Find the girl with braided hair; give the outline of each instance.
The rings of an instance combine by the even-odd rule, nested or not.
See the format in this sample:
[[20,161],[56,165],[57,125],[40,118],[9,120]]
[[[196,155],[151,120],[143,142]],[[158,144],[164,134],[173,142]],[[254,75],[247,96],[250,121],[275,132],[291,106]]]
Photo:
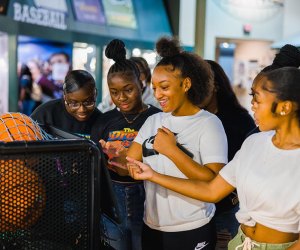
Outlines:
[[[153,72],[152,79],[154,94],[160,104],[163,112],[150,116],[140,130],[127,152],[127,156],[148,164],[160,173],[176,177],[206,180],[212,180],[227,161],[227,139],[222,124],[216,116],[198,107],[206,97],[213,92],[213,79],[210,67],[202,58],[195,54],[183,51],[177,39],[163,37],[157,42],[156,47],[158,53],[161,57]],[[146,193],[144,223],[142,235],[142,244],[143,250],[153,249],[170,250],[214,249],[216,233],[212,219],[215,212],[215,205],[189,198],[145,180],[144,184]],[[118,150],[113,160],[117,160],[125,156],[125,151]],[[102,146],[107,150],[112,150],[111,145],[102,141]]]
[[[109,89],[112,101],[116,107],[112,110],[104,113],[102,118],[96,123],[92,131],[91,139],[97,143],[101,138],[116,147],[128,148],[134,139],[141,127],[149,116],[161,111],[153,106],[144,104],[142,100],[142,84],[140,78],[140,72],[136,64],[132,61],[126,59],[126,55],[125,44],[120,40],[114,38],[107,46],[105,52],[106,57],[114,60],[115,63],[111,66],[108,72],[107,79]],[[144,204],[145,195],[142,181],[137,181],[128,176],[128,171],[113,165],[112,161],[108,158],[108,165],[114,191],[115,191],[121,222],[119,226],[112,222],[107,217],[103,216],[102,220],[106,233],[108,243],[114,248],[120,250],[137,250],[141,249],[141,234],[143,222]]]

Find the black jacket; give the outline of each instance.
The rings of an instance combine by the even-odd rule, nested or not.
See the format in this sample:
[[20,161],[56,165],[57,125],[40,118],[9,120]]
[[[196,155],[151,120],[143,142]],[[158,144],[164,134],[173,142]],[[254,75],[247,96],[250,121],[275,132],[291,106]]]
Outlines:
[[52,100],[41,105],[35,109],[31,116],[32,119],[43,125],[50,125],[58,128],[64,131],[75,134],[83,136],[89,139],[93,125],[95,124],[97,120],[101,119],[103,114],[96,108],[95,109],[87,121],[79,121],[75,118],[69,114],[65,107],[63,99],[58,99],[56,100]]

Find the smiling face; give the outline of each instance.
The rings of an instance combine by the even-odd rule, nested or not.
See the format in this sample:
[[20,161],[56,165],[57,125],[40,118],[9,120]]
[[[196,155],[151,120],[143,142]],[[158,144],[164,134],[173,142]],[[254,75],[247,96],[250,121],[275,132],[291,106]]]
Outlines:
[[70,115],[71,115],[79,121],[86,121],[90,116],[94,110],[95,108],[96,90],[91,87],[92,88],[82,88],[75,91],[71,93],[65,93],[64,95],[65,105],[66,109]]
[[185,79],[182,78],[179,70],[171,71],[171,66],[157,66],[154,70],[152,77],[152,83],[155,97],[161,105],[163,112],[172,112],[172,114],[176,116],[176,115],[180,116],[185,115],[189,112],[189,108],[192,104],[187,97],[187,92],[190,87],[190,82],[186,83]]
[[261,131],[266,131],[275,129],[278,125],[279,119],[280,116],[275,111],[278,110],[278,101],[275,94],[272,90],[272,85],[270,81],[266,81],[266,77],[261,77],[255,80],[252,86],[252,91],[251,95],[253,96],[251,102],[254,115],[255,122],[259,127]]
[[108,80],[108,84],[111,97],[114,104],[119,108],[121,112],[126,113],[136,113],[140,112],[143,108],[142,101],[142,96],[140,84],[138,80],[133,77],[127,76],[123,74],[113,74]]

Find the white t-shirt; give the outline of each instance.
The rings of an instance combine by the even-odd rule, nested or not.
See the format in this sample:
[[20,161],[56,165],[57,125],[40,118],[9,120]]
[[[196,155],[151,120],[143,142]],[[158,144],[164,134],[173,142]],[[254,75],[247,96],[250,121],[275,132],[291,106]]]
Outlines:
[[[163,155],[159,154],[153,150],[153,139],[157,132],[157,129],[163,126],[169,129],[176,134],[177,142],[194,155],[193,159],[200,164],[215,163],[227,163],[227,139],[222,125],[219,119],[214,115],[204,110],[203,110],[192,116],[173,116],[169,113],[158,113],[149,117],[139,131],[135,141],[143,146],[143,162],[150,165],[157,172],[168,175],[183,178],[187,178],[176,166],[170,159]],[[202,202],[179,194],[148,181],[145,181],[146,196],[144,222],[150,227],[154,229],[167,232],[186,231],[201,227],[209,222],[213,216],[215,211],[214,204]]]
[[237,153],[232,161],[227,164],[219,173],[228,183],[237,188],[240,204],[240,209],[236,215],[239,222],[249,226],[254,226],[257,222],[270,228],[283,232],[299,233],[300,229],[300,187],[299,183],[300,177],[300,149],[290,150],[283,150],[276,147],[272,142],[272,138],[275,132],[271,131],[268,132],[262,132],[251,136],[245,140],[241,148]]

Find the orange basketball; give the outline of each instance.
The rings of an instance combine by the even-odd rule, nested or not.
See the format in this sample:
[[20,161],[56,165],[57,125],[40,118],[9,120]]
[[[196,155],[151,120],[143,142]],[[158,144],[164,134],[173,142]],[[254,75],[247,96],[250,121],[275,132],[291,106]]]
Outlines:
[[45,189],[37,173],[31,169],[25,166],[23,161],[19,160],[0,160],[0,218],[0,232],[14,232],[17,230],[29,228],[35,224],[41,215],[45,206],[46,198]]
[[40,127],[29,117],[23,114],[19,113],[5,113],[0,116],[0,141],[20,141],[41,140],[42,138],[42,133]]

